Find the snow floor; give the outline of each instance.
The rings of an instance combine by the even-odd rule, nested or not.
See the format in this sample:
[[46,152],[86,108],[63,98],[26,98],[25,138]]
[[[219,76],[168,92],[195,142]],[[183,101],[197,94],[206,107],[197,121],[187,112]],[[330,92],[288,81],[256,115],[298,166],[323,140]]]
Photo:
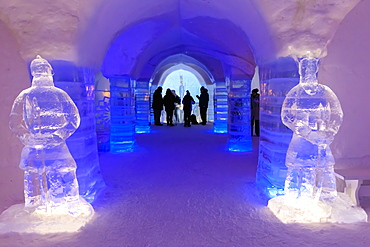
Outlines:
[[[266,208],[267,200],[254,184],[257,165],[258,145],[258,137],[253,137],[254,152],[250,153],[234,153],[226,151],[227,135],[214,134],[211,124],[205,126],[199,125],[185,128],[181,125],[172,127],[164,126],[154,126],[150,134],[137,135],[137,150],[132,153],[116,154],[104,153],[100,154],[101,168],[107,187],[93,204],[95,211],[94,219],[78,232],[40,235],[12,233],[0,235],[0,246],[10,247],[15,246],[39,247],[62,246],[103,246],[107,247],[124,246],[182,246],[186,247],[195,246],[291,246],[370,246],[370,223],[342,224],[325,223],[321,224],[283,224]],[[361,204],[369,214],[370,211],[370,198],[362,198]]]

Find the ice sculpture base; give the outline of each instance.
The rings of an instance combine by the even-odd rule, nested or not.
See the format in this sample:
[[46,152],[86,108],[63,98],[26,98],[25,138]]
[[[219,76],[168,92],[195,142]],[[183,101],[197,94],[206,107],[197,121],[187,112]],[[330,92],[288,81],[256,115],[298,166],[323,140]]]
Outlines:
[[66,232],[75,232],[83,227],[93,218],[94,212],[93,207],[80,196],[80,203],[73,208],[73,212],[69,213],[51,214],[44,214],[36,211],[38,210],[28,211],[24,206],[24,204],[17,204],[12,206],[3,212],[0,216],[0,234],[12,232],[25,233],[35,233],[42,234]]
[[367,222],[367,214],[362,208],[355,206],[351,200],[346,194],[338,193],[337,197],[334,201],[329,203],[320,202],[316,203],[313,201],[292,201],[286,200],[285,196],[280,196],[270,199],[268,203],[268,207],[282,223],[288,223],[344,223]]

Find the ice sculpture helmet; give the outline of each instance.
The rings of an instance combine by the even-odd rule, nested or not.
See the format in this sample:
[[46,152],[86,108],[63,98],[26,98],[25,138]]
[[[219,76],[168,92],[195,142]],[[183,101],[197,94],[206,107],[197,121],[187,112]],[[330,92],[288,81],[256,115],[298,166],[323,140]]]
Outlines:
[[36,58],[31,63],[30,67],[32,76],[36,77],[43,76],[52,76],[53,74],[53,70],[51,66],[48,61],[44,59],[39,55],[37,55]]

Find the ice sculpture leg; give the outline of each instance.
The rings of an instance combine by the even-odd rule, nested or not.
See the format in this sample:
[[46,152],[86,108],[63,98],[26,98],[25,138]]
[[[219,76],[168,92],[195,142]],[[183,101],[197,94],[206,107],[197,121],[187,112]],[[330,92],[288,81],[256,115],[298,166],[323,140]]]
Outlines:
[[[312,199],[314,191],[316,178],[316,168],[315,170],[317,159],[317,146],[311,143],[297,135],[293,135],[292,139],[287,152],[286,161],[286,165],[288,168],[284,192],[287,197],[297,199],[301,198],[308,199]],[[302,153],[301,150],[303,149],[307,150],[307,153]]]

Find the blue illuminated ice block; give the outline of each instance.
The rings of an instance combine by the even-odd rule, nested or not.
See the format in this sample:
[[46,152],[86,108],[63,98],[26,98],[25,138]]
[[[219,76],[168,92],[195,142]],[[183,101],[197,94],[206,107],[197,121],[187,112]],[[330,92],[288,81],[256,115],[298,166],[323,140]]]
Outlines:
[[226,82],[222,81],[217,81],[219,82],[215,82],[214,101],[214,132],[217,133],[227,133],[228,131],[228,94]]
[[92,202],[105,185],[100,170],[97,145],[97,137],[95,129],[96,122],[95,121],[94,92],[95,74],[91,68],[79,67],[70,61],[58,60],[54,60],[50,62],[54,70],[54,80],[55,86],[67,92],[79,110],[81,121],[80,126],[71,137],[66,140],[67,145],[73,157],[77,164],[77,178],[79,182],[79,187],[80,195],[84,197],[87,201]]
[[256,178],[256,182],[261,189],[265,192],[268,197],[273,197],[284,193],[284,185],[287,172],[287,168],[285,165],[285,158],[289,143],[292,136],[292,131],[284,125],[281,119],[281,108],[286,95],[292,87],[298,84],[299,80],[298,70],[296,61],[290,57],[280,58],[273,62],[260,66],[259,70],[260,76],[260,89],[261,93],[260,100],[260,140],[258,164]]
[[251,80],[245,79],[247,80],[232,80],[230,83],[230,90],[228,100],[228,109],[229,113],[228,130],[229,134],[228,143],[228,150],[236,152],[248,152],[252,151],[251,127],[250,124],[250,90]]
[[111,126],[110,119],[110,86],[109,79],[105,77],[101,74],[97,74],[95,77],[95,89],[94,87],[95,98],[94,102],[95,110],[96,130],[98,150],[100,152],[110,152],[110,124]]
[[150,133],[150,102],[149,87],[149,83],[145,81],[136,81],[135,90],[136,113],[136,122],[135,129],[136,133]]
[[136,119],[135,114],[134,83],[129,76],[110,77],[111,105],[111,121],[110,144],[110,152],[116,153],[123,152],[130,152],[134,150],[135,140],[135,123]]

